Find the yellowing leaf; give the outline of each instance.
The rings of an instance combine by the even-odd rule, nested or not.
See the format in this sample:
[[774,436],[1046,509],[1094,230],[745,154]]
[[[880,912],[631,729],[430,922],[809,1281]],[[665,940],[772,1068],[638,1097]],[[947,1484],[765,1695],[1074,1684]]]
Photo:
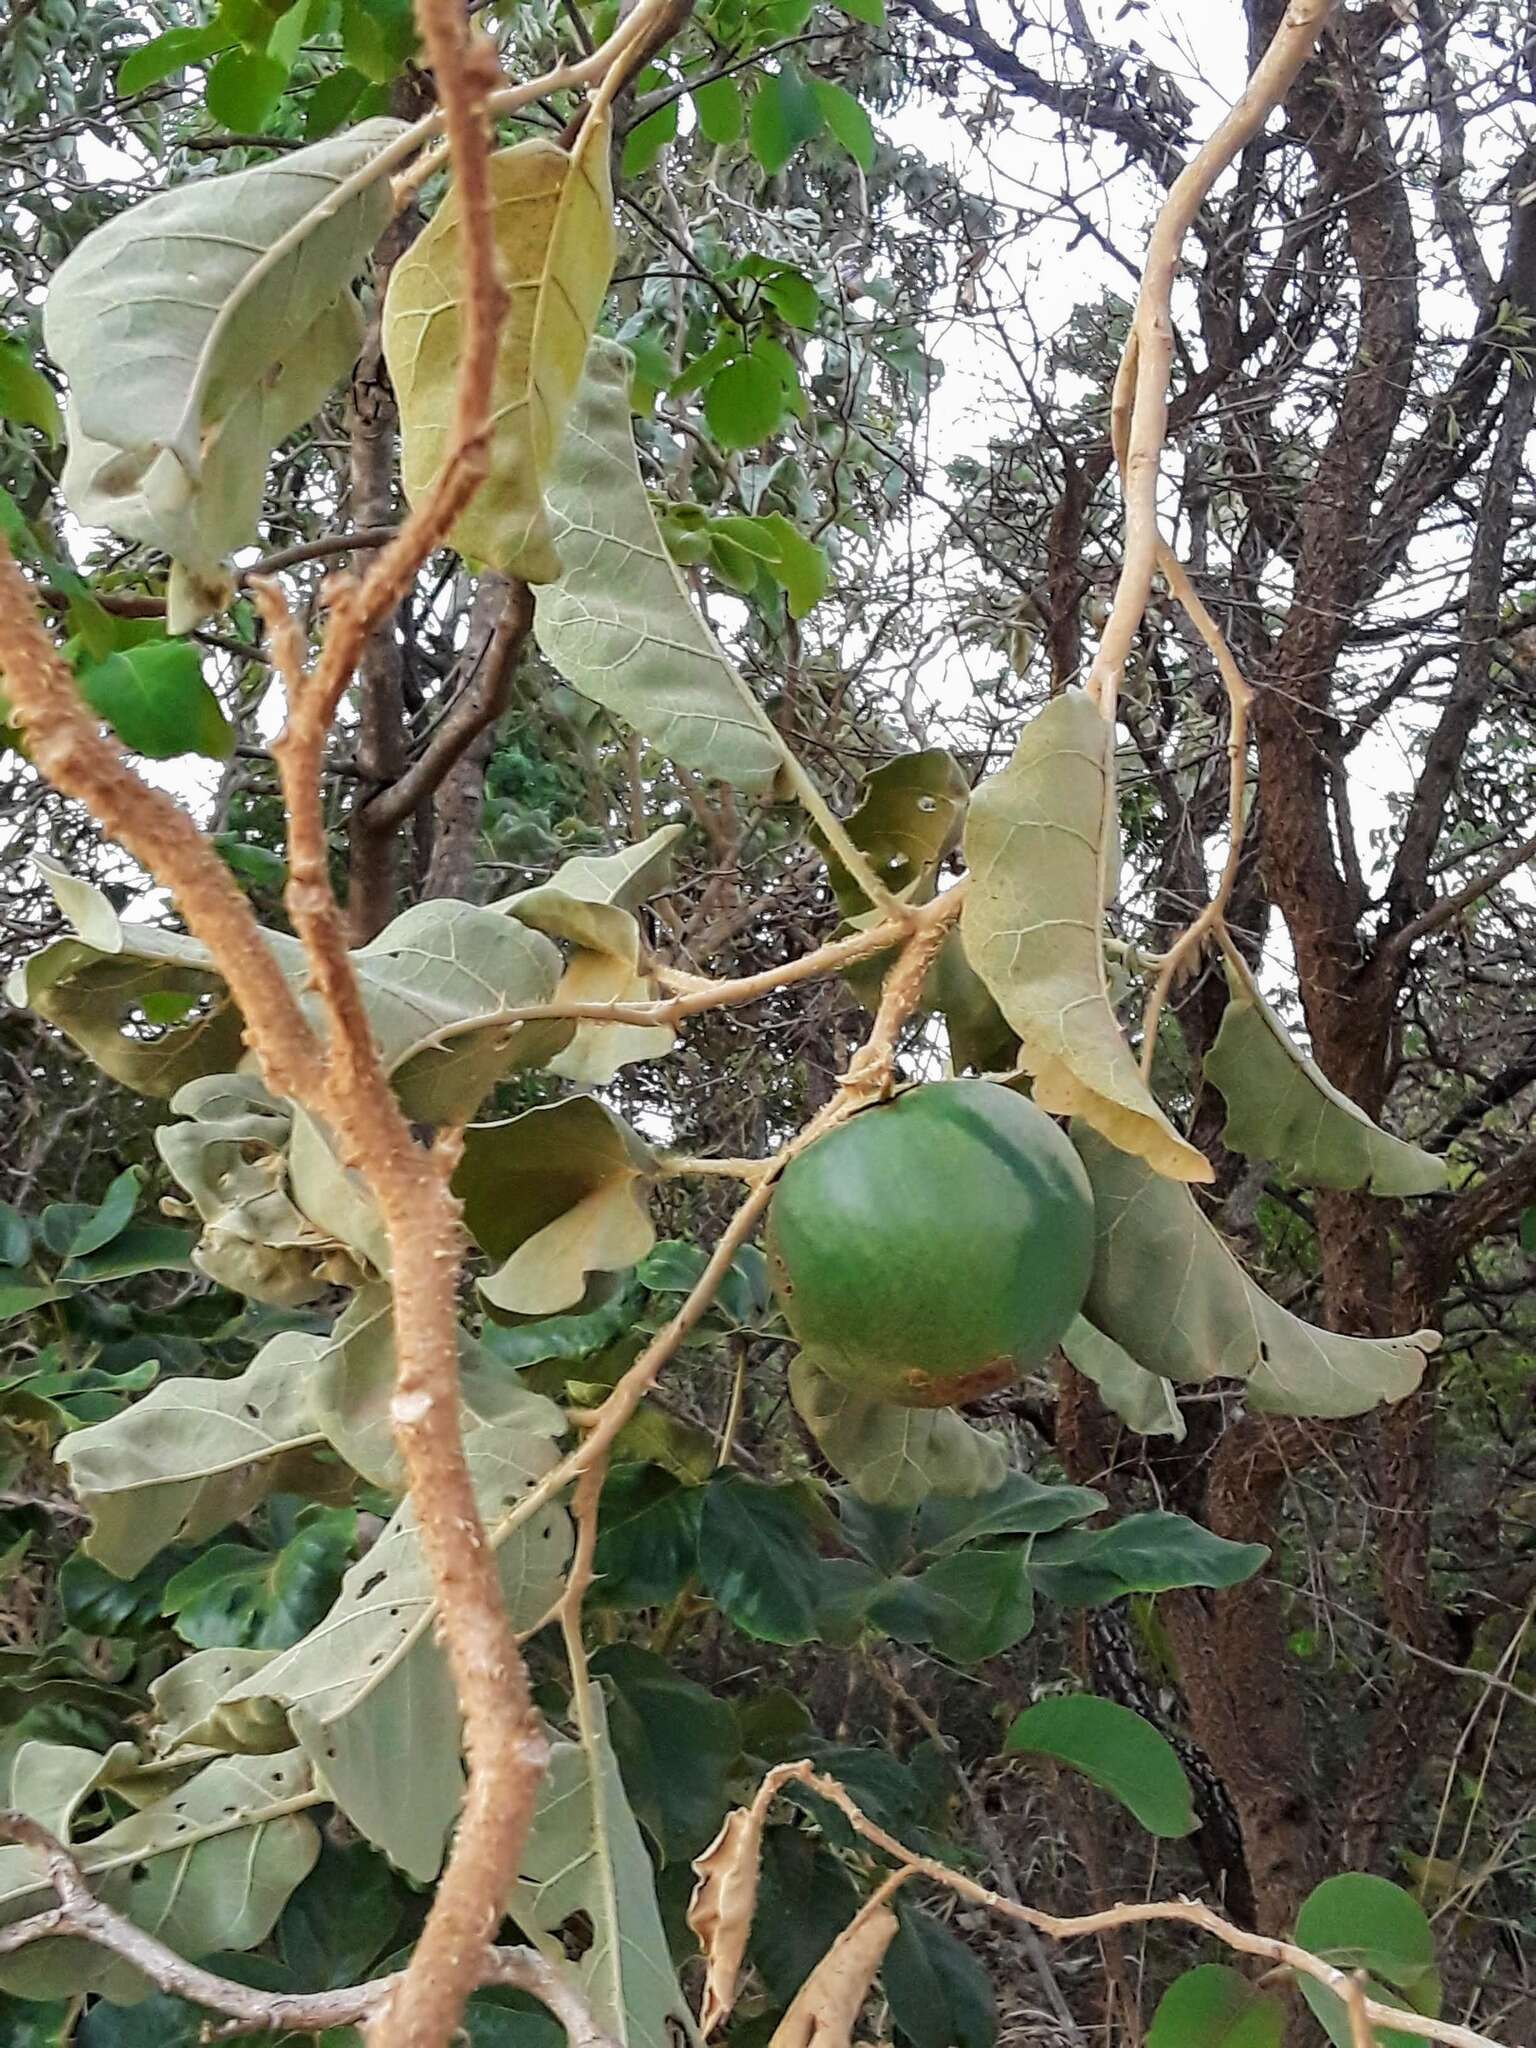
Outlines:
[[695,606],[662,539],[638,466],[629,409],[630,357],[616,343],[593,342],[567,434],[549,483],[549,508],[564,573],[538,600],[533,630],[541,650],[571,686],[632,727],[680,765],[747,791],[771,788],[783,760],[781,740]]
[[1084,1312],[1093,1325],[1148,1370],[1173,1381],[1201,1381],[1219,1376],[1244,1380],[1251,1404],[1268,1412],[1344,1418],[1407,1396],[1420,1382],[1427,1357],[1442,1340],[1429,1329],[1393,1339],[1359,1338],[1316,1329],[1282,1309],[1248,1276],[1187,1192],[1078,1122],[1070,1132],[1094,1188],[1097,1256]]
[[1303,1184],[1342,1189],[1365,1187],[1381,1196],[1416,1196],[1439,1191],[1447,1185],[1446,1162],[1382,1130],[1298,1049],[1248,973],[1228,959],[1227,970],[1231,997],[1215,1041],[1203,1061],[1204,1076],[1224,1095],[1229,1113],[1222,1141],[1236,1152],[1273,1163],[1279,1172]]
[[1071,689],[1052,701],[1025,727],[1010,764],[975,792],[963,840],[972,879],[961,918],[966,954],[1020,1039],[1038,1106],[1053,1114],[1074,1115],[1172,1180],[1211,1180],[1210,1164],[1176,1132],[1147,1089],[1111,1008],[1104,963],[1102,913],[1116,840],[1113,732],[1086,694]]
[[[608,119],[589,116],[570,154],[552,140],[533,139],[491,157],[490,172],[497,253],[510,302],[498,345],[489,472],[450,538],[462,554],[508,575],[543,584],[561,574],[543,494],[560,445],[614,258]],[[452,186],[432,221],[392,272],[384,310],[383,346],[401,411],[403,487],[413,505],[429,494],[449,446],[462,338],[458,193]]]
[[1008,1468],[1005,1447],[950,1410],[906,1408],[860,1395],[825,1374],[808,1354],[801,1354],[789,1368],[792,1401],[830,1464],[848,1480],[856,1496],[873,1505],[911,1508],[935,1495],[971,1497],[990,1492],[1001,1484]]

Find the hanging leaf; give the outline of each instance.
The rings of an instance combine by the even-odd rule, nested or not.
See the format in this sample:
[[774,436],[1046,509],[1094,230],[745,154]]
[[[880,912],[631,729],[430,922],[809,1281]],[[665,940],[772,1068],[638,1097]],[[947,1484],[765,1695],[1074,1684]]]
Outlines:
[[205,103],[210,117],[236,133],[259,134],[278,105],[288,82],[290,65],[261,49],[236,48],[222,54],[209,72],[205,87]]
[[830,1464],[847,1479],[859,1498],[881,1506],[914,1506],[936,1493],[968,1496],[988,1493],[1002,1481],[1007,1462],[1006,1449],[951,1410],[907,1408],[861,1396],[824,1374],[808,1354],[801,1354],[789,1368],[792,1402]]
[[1063,1532],[1040,1539],[1027,1558],[1030,1575],[1037,1588],[1066,1608],[1097,1605],[1135,1593],[1155,1593],[1193,1585],[1225,1589],[1248,1579],[1267,1562],[1270,1554],[1264,1545],[1230,1541],[1179,1514],[1156,1510],[1128,1516],[1105,1528]]
[[[1309,1894],[1297,1914],[1295,1942],[1341,1970],[1366,1972],[1368,1996],[1433,2019],[1440,2015],[1443,1989],[1435,1962],[1434,1932],[1420,1902],[1388,1880],[1367,1874],[1346,1873],[1325,1880]],[[1352,2048],[1355,2038],[1346,2006],[1331,1990],[1310,1976],[1298,1976],[1305,1999],[1337,2048]],[[1377,2028],[1378,2048],[1411,2048],[1421,2037],[1390,2029]]]
[[749,791],[770,789],[782,763],[783,743],[695,607],[661,537],[637,464],[629,404],[630,356],[614,343],[593,341],[565,440],[549,484],[549,510],[565,574],[538,597],[534,630],[540,649],[571,685],[641,733],[678,764]]
[[727,1804],[726,1779],[741,1750],[732,1708],[696,1682],[673,1670],[665,1659],[634,1644],[621,1642],[606,1645],[591,1657],[591,1675],[605,1682],[609,1733],[632,1810],[655,1843],[662,1862],[687,1861],[716,1834]]
[[848,2048],[854,2028],[898,1925],[895,1914],[887,1907],[865,1908],[839,1936],[799,1991],[770,2039],[769,2048]]
[[929,1912],[900,1898],[897,1903],[898,1931],[887,1952],[881,1972],[882,1984],[899,2040],[912,2048],[992,2048],[997,2036],[997,2016],[988,1973],[948,1925]]
[[737,1808],[730,1812],[707,1849],[693,1861],[696,1881],[686,1916],[688,1926],[696,1936],[705,1959],[706,1975],[699,2024],[701,2033],[707,2037],[732,2012],[756,1904],[764,1819],[750,1808]]
[[601,1687],[589,1684],[583,1717],[584,1741],[557,1741],[539,1791],[530,1835],[510,1909],[519,1924],[552,1936],[575,1914],[585,1915],[591,1939],[575,1968],[597,2024],[622,2048],[671,2048],[673,2027],[695,2042],[698,2032],[678,1989],[657,1904],[654,1873],[636,1819],[627,1802],[609,1734]]
[[[333,1608],[313,1632],[222,1694],[213,1712],[226,1720],[244,1701],[274,1702],[284,1709],[295,1736],[352,1825],[412,1879],[425,1883],[435,1876],[463,1795],[455,1692],[436,1632],[438,1602],[408,1502],[345,1578]],[[569,1517],[562,1508],[546,1508],[514,1528],[505,1526],[523,1495],[559,1458],[553,1435],[563,1426],[552,1404],[540,1403],[550,1419],[542,1434],[526,1427],[525,1410],[508,1426],[486,1423],[467,1432],[465,1448],[512,1626],[521,1633],[541,1620],[558,1596],[572,1549]],[[187,1740],[205,1739],[207,1723],[191,1728]]]
[[1441,1191],[1447,1184],[1447,1162],[1383,1131],[1300,1052],[1246,970],[1227,961],[1230,997],[1219,1032],[1203,1062],[1204,1077],[1220,1090],[1229,1107],[1222,1142],[1243,1156],[1270,1161],[1282,1175],[1305,1184],[1340,1189],[1365,1187],[1381,1196],[1416,1196]]
[[121,213],[88,236],[56,271],[44,309],[44,339],[71,386],[64,496],[77,517],[161,549],[174,558],[167,623],[179,633],[228,600],[226,554],[252,537],[259,511],[270,451],[310,417],[352,364],[361,330],[361,313],[348,287],[388,220],[388,179],[376,179],[337,206],[338,189],[404,131],[402,122],[378,118],[337,137],[227,176],[196,179]]
[[1196,1382],[1218,1376],[1243,1379],[1252,1404],[1269,1412],[1334,1417],[1355,1415],[1412,1393],[1440,1339],[1432,1330],[1392,1339],[1356,1338],[1312,1328],[1275,1303],[1248,1277],[1186,1190],[1075,1122],[1071,1133],[1094,1189],[1097,1254],[1084,1312],[1090,1321],[1145,1368],[1169,1380]]
[[[192,1961],[216,1951],[246,1951],[266,1939],[289,1896],[315,1863],[320,1839],[315,1825],[294,1807],[316,1797],[306,1759],[293,1751],[280,1757],[217,1760],[173,1792],[71,1850],[94,1895]],[[35,1999],[99,1990],[118,1998],[142,1995],[143,1978],[109,1953],[78,1941],[43,1941],[0,1961],[0,1987]],[[0,1848],[0,1924],[9,1924],[54,1903],[54,1889],[31,1849]]]
[[1235,1969],[1221,1965],[1203,1965],[1187,1971],[1173,1981],[1158,2004],[1146,2041],[1146,2048],[1282,2048],[1286,2022],[1286,2006],[1267,1995]]
[[1084,692],[1067,689],[1026,724],[1010,764],[973,794],[965,832],[965,852],[972,879],[960,920],[967,955],[1020,1039],[1038,1106],[1053,1114],[1074,1115],[1175,1181],[1212,1179],[1210,1164],[1175,1131],[1146,1088],[1111,1008],[1104,962],[1102,917],[1116,831],[1113,731]]
[[1150,1833],[1170,1839],[1190,1834],[1198,1824],[1187,1778],[1172,1746],[1147,1720],[1116,1703],[1086,1693],[1044,1700],[1015,1717],[1004,1743],[1005,1753],[1045,1755],[1078,1770],[1119,1800]]
[[[641,843],[608,857],[579,856],[563,865],[547,883],[506,899],[494,906],[553,939],[566,941],[573,949],[554,999],[565,1003],[651,1001],[657,993],[654,981],[641,967],[643,940],[634,912],[670,879],[676,843],[686,833],[682,824],[662,827]],[[677,1036],[671,1027],[613,1025],[579,1021],[569,1045],[549,1062],[549,1071],[585,1086],[602,1086],[613,1080],[624,1065],[664,1056]]]
[[231,1380],[177,1379],[163,1381],[142,1399],[108,1421],[71,1433],[56,1453],[68,1470],[73,1490],[93,1521],[83,1550],[122,1577],[131,1577],[169,1543],[201,1541],[244,1515],[280,1483],[282,1458],[322,1441],[309,1409],[305,1379],[321,1341],[294,1331],[274,1337],[245,1371]]
[[1083,1317],[1077,1317],[1062,1341],[1062,1349],[1074,1369],[1095,1383],[1103,1403],[1129,1427],[1144,1435],[1166,1435],[1183,1442],[1188,1428],[1170,1382],[1151,1373]]
[[254,1755],[277,1753],[294,1747],[294,1737],[285,1714],[275,1701],[255,1699],[243,1701],[226,1712],[219,1705],[226,1692],[273,1660],[276,1650],[220,1649],[196,1652],[177,1663],[150,1684],[156,1754],[170,1759],[188,1743],[191,1730],[196,1729],[204,1748]]
[[[571,152],[541,137],[493,155],[489,165],[496,253],[512,301],[498,341],[489,472],[450,538],[466,557],[524,581],[548,584],[562,572],[544,500],[613,264],[615,248],[609,163],[610,121],[589,115]],[[412,504],[420,504],[431,490],[449,446],[462,341],[459,212],[456,188],[452,186],[431,222],[391,272],[383,319],[383,345],[401,414],[403,487]]]
[[653,1463],[615,1464],[606,1479],[601,1496],[592,1599],[596,1605],[631,1610],[662,1605],[675,1599],[696,1569],[699,1527],[704,1495],[701,1486],[683,1483],[677,1476]]
[[824,117],[821,106],[800,70],[788,59],[773,71],[765,73],[753,98],[748,123],[749,147],[765,173],[771,177],[783,169],[801,146],[820,132]]
[[873,170],[875,155],[874,131],[868,112],[857,98],[845,88],[830,80],[816,79],[813,83],[814,97],[826,130],[866,174]]
[[191,753],[224,760],[234,751],[235,733],[203,676],[199,650],[187,642],[147,641],[86,667],[79,675],[80,693],[130,751],[159,761]]
[[745,106],[739,85],[734,78],[724,77],[707,81],[691,88],[690,96],[693,102],[700,130],[706,141],[717,147],[728,146],[741,139],[746,125]]
[[28,349],[21,341],[7,336],[0,336],[0,418],[35,428],[45,436],[51,446],[57,446],[62,434],[62,425],[58,405],[51,385],[32,363]]
[[759,1485],[730,1470],[719,1472],[706,1490],[699,1535],[699,1572],[707,1593],[738,1628],[759,1640],[787,1644],[812,1640],[818,1632],[818,1609],[823,1589],[823,1573],[806,1522],[792,1498],[793,1489]]
[[181,1640],[201,1649],[289,1647],[318,1623],[334,1599],[355,1536],[356,1516],[354,1510],[311,1505],[300,1512],[293,1537],[276,1552],[231,1543],[211,1545],[177,1573],[165,1587],[161,1611],[170,1617]]
[[944,1556],[973,1541],[1007,1536],[1048,1534],[1104,1510],[1108,1502],[1098,1490],[1071,1485],[1044,1484],[1023,1473],[1012,1472],[990,1493],[968,1500],[934,1500],[923,1506],[912,1531],[912,1546],[919,1553]]
[[1034,1594],[1025,1551],[1020,1546],[992,1547],[976,1545],[942,1558],[918,1575],[894,1580],[870,1602],[869,1618],[900,1642],[929,1644],[937,1653],[960,1665],[975,1664],[1006,1650],[1029,1635],[1034,1622]]
[[593,1097],[576,1095],[499,1123],[469,1126],[453,1186],[463,1204],[467,1229],[499,1269],[480,1282],[482,1294],[497,1307],[524,1315],[549,1315],[580,1302],[590,1273],[623,1270],[645,1254],[656,1240],[646,1203],[654,1172],[654,1155],[627,1123]]
[[[867,856],[878,878],[901,900],[922,903],[931,898],[940,865],[959,841],[970,793],[963,773],[949,752],[938,749],[897,757],[874,770],[865,780],[859,804],[844,823],[855,846]],[[827,859],[829,879],[843,917],[851,919],[873,908],[837,856],[826,849],[818,832],[812,834]]]

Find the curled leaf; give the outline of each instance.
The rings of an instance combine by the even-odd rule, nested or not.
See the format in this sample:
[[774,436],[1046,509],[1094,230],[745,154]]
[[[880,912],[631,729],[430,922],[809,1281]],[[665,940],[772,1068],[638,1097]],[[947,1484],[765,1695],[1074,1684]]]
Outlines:
[[1231,996],[1216,1039],[1204,1059],[1203,1074],[1222,1094],[1229,1110],[1222,1143],[1244,1156],[1271,1162],[1281,1174],[1304,1184],[1339,1189],[1366,1188],[1381,1196],[1412,1196],[1438,1192],[1447,1184],[1446,1162],[1382,1130],[1298,1049],[1244,966],[1228,958],[1227,974]]
[[1309,1326],[1269,1298],[1242,1268],[1187,1191],[1078,1123],[1070,1132],[1093,1184],[1097,1255],[1084,1311],[1090,1322],[1146,1369],[1173,1381],[1201,1381],[1220,1376],[1244,1380],[1253,1406],[1277,1413],[1330,1417],[1359,1415],[1379,1403],[1401,1400],[1420,1383],[1427,1356],[1440,1346],[1439,1333],[1425,1330],[1391,1340],[1345,1336]]
[[802,1353],[789,1368],[792,1401],[830,1464],[848,1480],[856,1496],[874,1506],[913,1507],[935,1495],[973,1497],[989,1493],[1001,1484],[1008,1468],[1005,1447],[949,1409],[913,1409],[862,1396],[823,1373],[810,1355]]
[[1209,1181],[1212,1167],[1173,1127],[1146,1087],[1111,1007],[1104,958],[1102,912],[1116,851],[1114,733],[1084,692],[1068,689],[1026,724],[1010,764],[973,794],[963,841],[972,880],[960,918],[966,954],[1022,1042],[1023,1063],[1034,1078],[1034,1100],[1048,1113],[1076,1116],[1174,1181]]
[[565,439],[549,483],[549,508],[564,573],[538,599],[533,630],[541,650],[571,686],[633,728],[681,766],[749,791],[770,789],[782,767],[783,743],[696,607],[663,541],[639,470],[629,410],[630,358],[616,343],[594,340]]
[[362,317],[349,287],[389,217],[388,180],[380,177],[337,205],[339,188],[404,130],[394,119],[375,119],[346,133],[233,174],[190,181],[120,214],[87,237],[54,276],[43,315],[46,345],[70,381],[65,497],[78,517],[166,551],[175,563],[167,608],[172,632],[183,631],[228,599],[227,552],[251,538],[259,510],[270,451],[312,415],[354,359]]
[[764,1817],[753,1808],[737,1808],[728,1814],[717,1836],[692,1864],[697,1878],[687,1911],[687,1924],[697,1938],[705,1959],[706,1977],[700,2019],[700,2031],[707,2036],[732,2013],[757,1897]]
[[[489,163],[495,244],[510,303],[497,346],[489,472],[450,537],[462,554],[512,577],[545,584],[561,574],[544,497],[611,271],[615,247],[609,162],[610,124],[607,115],[588,117],[570,153],[551,139],[536,138],[494,155]],[[429,495],[450,444],[462,338],[462,260],[457,189],[452,186],[431,222],[391,272],[383,319],[383,349],[401,408],[403,488],[413,506]]]
[[856,2022],[899,1923],[894,1912],[884,1906],[866,1906],[840,1934],[802,1986],[770,2039],[769,2048],[848,2048]]

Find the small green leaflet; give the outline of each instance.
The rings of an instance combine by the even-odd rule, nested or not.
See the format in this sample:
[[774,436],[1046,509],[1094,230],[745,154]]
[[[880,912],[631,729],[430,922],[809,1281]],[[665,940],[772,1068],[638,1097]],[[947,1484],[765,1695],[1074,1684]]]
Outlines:
[[700,130],[707,141],[716,146],[727,146],[739,140],[745,131],[745,106],[739,85],[733,78],[725,77],[702,83],[690,88]]
[[229,758],[235,743],[235,733],[203,675],[199,651],[187,641],[148,641],[86,667],[79,676],[82,694],[130,751],[152,759],[169,759],[192,752],[216,759]]
[[679,101],[673,98],[629,131],[624,140],[621,167],[625,178],[640,177],[650,170],[666,145],[674,139],[678,131],[679,117]]
[[776,70],[765,74],[752,101],[747,133],[752,154],[769,177],[784,169],[799,148],[820,133],[825,117],[823,107],[794,62],[786,61]]
[[814,96],[826,129],[866,174],[873,169],[875,149],[874,131],[867,111],[855,96],[833,81],[817,79],[813,82]]
[[1125,1805],[1149,1832],[1164,1838],[1177,1838],[1191,1833],[1198,1824],[1187,1777],[1171,1745],[1147,1720],[1116,1703],[1086,1693],[1043,1700],[1017,1716],[1003,1745],[1006,1753],[1044,1755],[1079,1770]]
[[144,43],[127,57],[119,68],[116,81],[118,96],[126,98],[160,82],[165,78],[228,47],[232,40],[231,31],[216,21],[204,27],[172,28]]
[[0,418],[35,428],[44,434],[51,446],[57,446],[62,434],[62,422],[58,405],[51,386],[33,364],[26,346],[20,340],[0,336]]

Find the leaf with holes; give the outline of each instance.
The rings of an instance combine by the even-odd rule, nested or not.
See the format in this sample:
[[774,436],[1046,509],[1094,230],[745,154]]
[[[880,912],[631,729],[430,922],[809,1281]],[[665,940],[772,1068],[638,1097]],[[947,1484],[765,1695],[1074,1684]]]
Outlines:
[[[949,752],[937,749],[899,757],[874,770],[865,780],[859,804],[845,822],[849,835],[890,891],[904,901],[921,902],[931,899],[940,864],[959,842],[970,792],[962,771]],[[818,832],[812,833],[827,859],[829,878],[843,917],[851,918],[869,911],[872,906],[837,857],[826,849]]]
[[895,1507],[916,1505],[934,1494],[975,1495],[990,1492],[1002,1481],[1007,1461],[1006,1448],[951,1410],[910,1408],[863,1397],[823,1373],[809,1354],[801,1354],[789,1368],[792,1403],[831,1465],[848,1480],[855,1494],[871,1504]]
[[1203,1062],[1203,1074],[1224,1096],[1229,1114],[1221,1139],[1232,1151],[1271,1163],[1282,1175],[1307,1185],[1341,1189],[1365,1187],[1378,1196],[1415,1196],[1441,1191],[1447,1184],[1447,1162],[1383,1131],[1300,1052],[1246,970],[1227,961],[1230,998],[1218,1034]]
[[646,1200],[655,1170],[654,1155],[627,1123],[593,1097],[576,1095],[500,1123],[469,1126],[453,1186],[463,1204],[466,1227],[498,1269],[480,1283],[482,1293],[494,1306],[524,1315],[550,1315],[581,1301],[589,1274],[622,1270],[644,1256],[656,1239]]
[[972,796],[963,842],[972,879],[960,920],[967,957],[1020,1039],[1038,1106],[1053,1114],[1075,1116],[1175,1181],[1210,1180],[1210,1164],[1176,1132],[1145,1086],[1111,1008],[1104,959],[1103,907],[1110,882],[1116,822],[1113,731],[1084,692],[1073,689],[1056,697],[1026,725],[1010,763]]
[[[492,155],[489,166],[496,251],[511,303],[497,342],[488,473],[449,538],[467,558],[532,583],[552,583],[562,572],[544,496],[580,380],[584,359],[612,271],[615,246],[609,161],[611,125],[607,115],[587,117],[571,152],[543,136]],[[434,485],[450,444],[463,339],[460,303],[463,288],[457,189],[452,185],[432,220],[391,272],[383,316],[383,348],[400,406],[403,486],[412,505],[422,503]]]
[[78,518],[164,550],[174,558],[167,619],[175,633],[226,602],[231,586],[224,557],[253,536],[270,451],[313,414],[354,360],[361,333],[361,312],[349,288],[389,218],[389,180],[378,177],[338,204],[341,188],[405,130],[399,121],[378,118],[331,139],[226,176],[195,179],[120,213],[85,238],[55,273],[43,313],[46,345],[71,385],[64,495]]
[[564,574],[539,597],[533,630],[541,650],[571,686],[632,727],[682,766],[749,791],[770,789],[783,763],[783,743],[698,611],[660,535],[638,465],[630,416],[628,353],[610,341],[593,342],[568,430],[549,484],[549,507]]
[[1070,1132],[1090,1177],[1095,1201],[1096,1258],[1084,1312],[1094,1325],[1146,1369],[1170,1380],[1196,1382],[1219,1376],[1243,1379],[1254,1406],[1276,1413],[1344,1418],[1405,1397],[1419,1384],[1427,1358],[1441,1343],[1438,1333],[1426,1330],[1393,1340],[1343,1336],[1306,1325],[1268,1297],[1241,1267],[1186,1190],[1078,1122]]

